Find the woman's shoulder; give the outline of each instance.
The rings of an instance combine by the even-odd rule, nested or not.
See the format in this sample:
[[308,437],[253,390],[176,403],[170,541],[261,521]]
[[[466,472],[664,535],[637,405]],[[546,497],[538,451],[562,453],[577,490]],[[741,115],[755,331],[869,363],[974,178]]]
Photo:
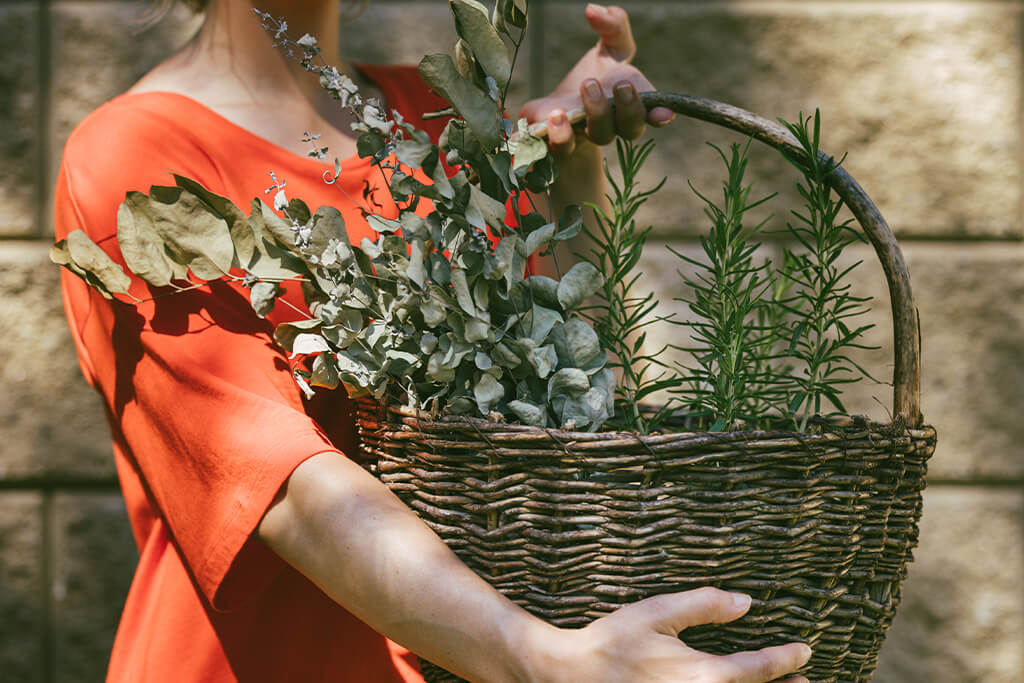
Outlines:
[[75,128],[65,144],[63,161],[93,165],[99,162],[105,165],[143,162],[154,153],[181,151],[183,143],[187,147],[193,142],[190,130],[203,125],[200,108],[183,95],[171,92],[148,91],[125,93],[105,103],[84,118]]
[[65,143],[55,198],[58,224],[65,204],[71,206],[81,222],[92,223],[110,218],[129,190],[147,191],[152,184],[173,184],[171,171],[199,179],[209,176],[211,167],[197,131],[208,125],[202,109],[181,95],[164,92],[125,93],[100,106],[77,125]]

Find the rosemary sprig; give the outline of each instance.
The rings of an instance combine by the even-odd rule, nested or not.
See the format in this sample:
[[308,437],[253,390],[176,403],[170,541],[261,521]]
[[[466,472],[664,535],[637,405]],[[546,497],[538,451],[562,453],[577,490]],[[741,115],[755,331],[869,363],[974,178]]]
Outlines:
[[640,190],[638,183],[639,173],[654,147],[652,139],[640,145],[620,139],[616,143],[621,182],[611,173],[606,159],[604,167],[611,191],[607,196],[612,208],[610,216],[598,205],[590,205],[594,211],[596,228],[583,227],[593,246],[589,256],[581,256],[606,276],[604,283],[595,296],[597,302],[587,308],[583,315],[592,322],[602,347],[610,354],[609,366],[616,369],[621,376],[615,394],[616,414],[623,428],[645,434],[657,429],[659,425],[671,412],[671,405],[666,405],[651,415],[642,413],[640,402],[654,392],[676,385],[676,379],[666,379],[658,369],[666,366],[657,358],[665,348],[653,353],[642,353],[648,326],[666,318],[652,315],[659,303],[651,292],[643,296],[635,294],[635,285],[641,273],[635,271],[651,229],[638,230],[635,218],[640,207],[665,184],[665,179],[650,189]]
[[723,186],[723,200],[721,206],[691,187],[705,203],[705,212],[712,222],[709,234],[700,238],[706,261],[693,259],[670,248],[675,255],[698,269],[694,277],[683,276],[684,283],[694,291],[692,301],[678,300],[689,304],[696,320],[680,324],[689,326],[696,347],[674,347],[692,353],[697,365],[690,367],[680,366],[682,383],[677,392],[678,397],[712,431],[729,430],[739,423],[749,423],[763,417],[764,406],[773,404],[779,391],[779,380],[770,368],[779,331],[766,308],[765,294],[772,287],[770,263],[754,265],[754,255],[760,246],[753,238],[763,226],[763,222],[751,228],[744,227],[744,216],[748,211],[770,199],[772,195],[753,201],[749,198],[752,185],[744,184],[749,143],[743,146],[733,143],[729,156],[720,148],[712,144],[726,165],[728,177]]
[[840,412],[845,412],[840,396],[842,386],[857,381],[863,376],[873,379],[867,371],[850,358],[848,350],[878,348],[864,345],[859,340],[873,325],[852,326],[850,321],[867,313],[870,298],[852,296],[846,278],[861,262],[844,267],[839,264],[839,257],[848,246],[864,239],[851,227],[852,219],[838,220],[844,202],[833,194],[830,179],[842,162],[820,154],[820,110],[812,117],[799,116],[797,124],[781,121],[798,141],[807,161],[799,161],[784,152],[785,158],[800,171],[805,181],[797,186],[806,206],[804,212],[792,211],[795,222],[787,223],[788,233],[804,248],[798,254],[787,250],[787,261],[792,261],[793,267],[785,276],[795,285],[795,296],[783,305],[790,314],[788,354],[804,366],[803,373],[792,375],[795,386],[786,409],[800,431],[805,431],[811,416],[821,413],[826,402]]

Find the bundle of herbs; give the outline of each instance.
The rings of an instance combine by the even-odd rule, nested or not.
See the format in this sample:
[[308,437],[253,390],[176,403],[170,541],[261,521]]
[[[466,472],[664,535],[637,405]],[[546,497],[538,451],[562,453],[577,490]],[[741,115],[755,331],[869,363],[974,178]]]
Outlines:
[[[746,147],[732,146],[721,207],[703,196],[713,226],[702,240],[706,262],[679,255],[699,270],[685,281],[693,290],[691,331],[697,367],[667,368],[657,353],[643,353],[647,326],[659,320],[653,294],[636,295],[637,267],[650,230],[636,230],[637,211],[661,186],[639,190],[637,177],[654,144],[617,143],[621,182],[609,170],[611,213],[593,205],[595,226],[585,227],[581,207],[573,206],[556,219],[535,209],[532,196],[548,190],[558,173],[544,141],[505,116],[505,96],[526,27],[526,1],[504,0],[490,14],[475,0],[450,0],[459,36],[455,58],[442,54],[426,56],[418,68],[424,81],[451,104],[450,120],[436,145],[427,134],[358,92],[352,80],[323,61],[315,37],[291,38],[286,22],[258,12],[279,47],[298,60],[357,119],[358,153],[379,169],[394,207],[364,206],[362,211],[378,238],[350,244],[340,211],[326,206],[313,211],[300,199],[287,199],[284,180],[272,176],[273,209],[255,197],[248,213],[187,178],[175,176],[176,185],[129,193],[118,215],[118,241],[127,269],[154,287],[182,291],[212,280],[228,280],[248,288],[252,306],[261,317],[272,310],[288,282],[300,283],[308,306],[299,319],[277,326],[274,339],[290,356],[295,378],[305,392],[343,385],[351,396],[391,397],[435,414],[478,415],[541,427],[552,426],[595,431],[613,417],[617,427],[647,434],[680,410],[698,417],[694,425],[715,431],[762,425],[765,419],[785,416],[804,430],[825,399],[839,410],[839,385],[855,379],[846,349],[857,345],[866,327],[850,328],[846,320],[863,312],[862,301],[849,295],[835,261],[855,234],[846,223],[836,224],[841,203],[831,195],[830,174],[839,166],[818,160],[819,116],[789,126],[811,163],[800,190],[808,205],[788,229],[807,251],[786,256],[786,269],[753,264],[760,226],[744,227],[744,212],[764,201],[748,201]],[[129,278],[82,232],[54,245],[53,258],[108,295],[128,295]],[[556,279],[528,273],[527,261],[583,231],[591,238],[593,250]],[[658,392],[668,392],[669,400],[652,412],[642,411],[639,402]],[[328,150],[315,147],[310,155],[324,158]]]

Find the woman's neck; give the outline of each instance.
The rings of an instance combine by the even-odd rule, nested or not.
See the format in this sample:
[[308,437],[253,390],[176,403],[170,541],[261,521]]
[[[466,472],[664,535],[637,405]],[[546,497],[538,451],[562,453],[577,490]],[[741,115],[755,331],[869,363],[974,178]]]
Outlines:
[[[200,31],[186,50],[194,61],[203,64],[210,81],[221,87],[229,85],[237,97],[247,96],[252,102],[265,103],[300,93],[325,118],[335,111],[330,99],[319,86],[317,79],[306,73],[297,60],[287,58],[281,49],[275,47],[272,35],[264,28],[248,2],[237,0],[212,0],[208,6],[206,19]],[[294,40],[306,33],[315,34],[324,55],[330,59],[340,53],[340,13],[338,0],[291,2],[271,0],[262,4],[271,16],[288,21],[288,35]]]
[[[260,18],[245,0],[210,0],[203,26],[187,45],[140,80],[130,91],[135,92],[165,90],[185,94],[246,129],[300,154],[308,147],[299,141],[296,131],[306,130],[323,134],[322,142],[331,146],[331,153],[344,157],[354,143],[349,125],[352,119],[320,86],[317,78],[275,46],[272,34],[263,28]],[[264,11],[287,21],[289,38],[296,41],[306,32],[316,37],[326,60],[359,81],[357,71],[337,57],[340,47],[340,0],[289,2],[282,0],[263,0]],[[368,84],[360,83],[367,95],[377,94]]]

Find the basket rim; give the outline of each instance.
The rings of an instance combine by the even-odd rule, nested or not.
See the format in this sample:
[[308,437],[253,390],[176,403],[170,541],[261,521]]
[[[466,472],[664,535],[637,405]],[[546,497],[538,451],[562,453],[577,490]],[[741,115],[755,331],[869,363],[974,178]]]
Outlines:
[[822,425],[821,431],[808,433],[781,429],[751,429],[721,432],[699,431],[659,432],[647,435],[621,430],[608,430],[593,432],[525,425],[464,415],[432,415],[428,412],[395,402],[385,403],[372,398],[360,397],[352,401],[364,411],[358,418],[365,421],[373,414],[379,424],[395,427],[385,432],[392,437],[409,438],[418,433],[442,433],[463,432],[476,434],[481,440],[530,442],[547,441],[571,445],[573,451],[633,445],[656,446],[669,443],[700,442],[724,444],[746,442],[792,442],[803,445],[877,436],[892,438],[930,439],[936,436],[935,427],[928,425],[910,427],[898,419],[888,424],[845,417]]

